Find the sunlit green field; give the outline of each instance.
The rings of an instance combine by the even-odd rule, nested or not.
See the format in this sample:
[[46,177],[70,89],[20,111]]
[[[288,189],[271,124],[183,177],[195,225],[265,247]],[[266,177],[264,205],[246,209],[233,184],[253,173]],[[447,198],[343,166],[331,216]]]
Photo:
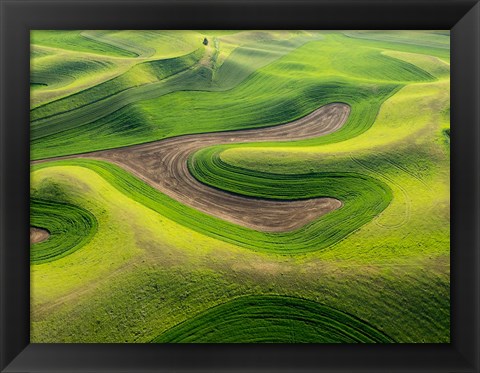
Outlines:
[[[31,31],[31,226],[49,231],[48,239],[31,244],[31,342],[209,343],[234,342],[339,343],[444,343],[450,341],[450,43],[449,31]],[[293,230],[267,231],[237,224],[226,217],[194,207],[195,189],[183,199],[153,184],[144,170],[127,167],[128,158],[110,158],[100,151],[149,143],[160,148],[179,136],[233,131],[232,136],[250,128],[260,140],[208,143],[189,155],[184,168],[207,194],[275,204],[333,197],[341,206]],[[286,136],[279,141],[261,140],[261,133],[305,117],[325,105],[342,103],[351,108],[344,124],[323,135],[294,139]],[[159,165],[166,161],[160,157],[144,161]],[[292,220],[310,212],[299,210],[291,214]],[[212,205],[223,203],[212,196]],[[255,214],[262,221],[262,209]]]

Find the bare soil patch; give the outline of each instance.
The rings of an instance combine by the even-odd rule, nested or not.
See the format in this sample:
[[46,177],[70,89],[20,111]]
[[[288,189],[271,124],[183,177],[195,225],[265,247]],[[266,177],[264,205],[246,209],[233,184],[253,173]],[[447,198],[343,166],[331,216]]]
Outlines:
[[45,241],[49,238],[50,234],[47,230],[40,228],[31,226],[30,229],[30,244],[33,244]]
[[291,141],[318,137],[334,132],[343,126],[350,112],[350,107],[345,104],[335,103],[321,107],[308,115],[290,123],[276,126],[253,129],[180,136],[144,144],[83,154],[72,157],[92,158],[109,161],[116,164],[140,178],[153,187],[184,204],[206,213],[245,227],[267,232],[283,232],[297,229],[325,214],[342,206],[341,201],[333,198],[316,198],[294,201],[277,201],[246,197],[229,193],[204,185],[192,176],[187,167],[187,159],[194,152],[204,147],[221,144],[272,141]]

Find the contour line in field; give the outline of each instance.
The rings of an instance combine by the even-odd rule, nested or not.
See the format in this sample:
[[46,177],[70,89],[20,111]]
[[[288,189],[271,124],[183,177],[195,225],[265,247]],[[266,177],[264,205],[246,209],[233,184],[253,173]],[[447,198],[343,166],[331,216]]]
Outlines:
[[317,343],[390,343],[395,342],[392,338],[364,321],[350,314],[314,301],[301,298],[278,295],[248,295],[236,298],[208,309],[174,326],[150,341],[156,343],[256,343],[262,342]]
[[250,142],[298,140],[322,136],[334,132],[343,126],[350,112],[350,106],[341,102],[326,105],[299,119],[286,124],[263,128],[181,136],[143,144],[83,154],[74,157],[92,158],[109,161],[125,169],[160,191],[184,204],[208,214],[245,227],[266,232],[283,232],[297,229],[327,213],[342,207],[342,202],[334,198],[315,198],[292,201],[276,201],[247,197],[230,193],[205,185],[192,176],[188,169],[187,162],[190,155],[202,148],[213,145]]
[[343,126],[350,113],[350,106],[344,103],[330,103],[301,118],[286,124],[252,129],[188,135],[180,136],[142,144],[69,156],[56,157],[32,162],[39,163],[62,159],[81,158],[91,158],[108,161],[121,167],[163,193],[182,203],[205,213],[244,227],[265,232],[285,232],[297,229],[342,206],[342,202],[338,199],[325,197],[288,201],[268,200],[243,196],[223,191],[206,185],[197,180],[188,169],[187,161],[191,154],[203,148],[214,145],[252,142],[300,140],[322,136],[335,132]]

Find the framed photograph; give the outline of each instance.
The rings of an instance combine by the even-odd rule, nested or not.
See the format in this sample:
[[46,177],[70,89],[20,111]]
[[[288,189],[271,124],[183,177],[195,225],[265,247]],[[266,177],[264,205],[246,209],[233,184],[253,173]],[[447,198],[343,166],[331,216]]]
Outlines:
[[285,371],[290,372],[480,372],[479,337],[479,198],[480,6],[477,1],[313,1],[309,2],[271,1],[2,1],[1,6],[1,310],[1,372]]

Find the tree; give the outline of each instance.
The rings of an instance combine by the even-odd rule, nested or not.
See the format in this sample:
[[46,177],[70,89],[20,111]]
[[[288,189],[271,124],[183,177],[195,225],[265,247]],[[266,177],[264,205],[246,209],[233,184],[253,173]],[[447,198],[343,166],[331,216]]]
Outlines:
[[205,37],[203,41],[204,46],[205,45],[208,45],[208,39]]

